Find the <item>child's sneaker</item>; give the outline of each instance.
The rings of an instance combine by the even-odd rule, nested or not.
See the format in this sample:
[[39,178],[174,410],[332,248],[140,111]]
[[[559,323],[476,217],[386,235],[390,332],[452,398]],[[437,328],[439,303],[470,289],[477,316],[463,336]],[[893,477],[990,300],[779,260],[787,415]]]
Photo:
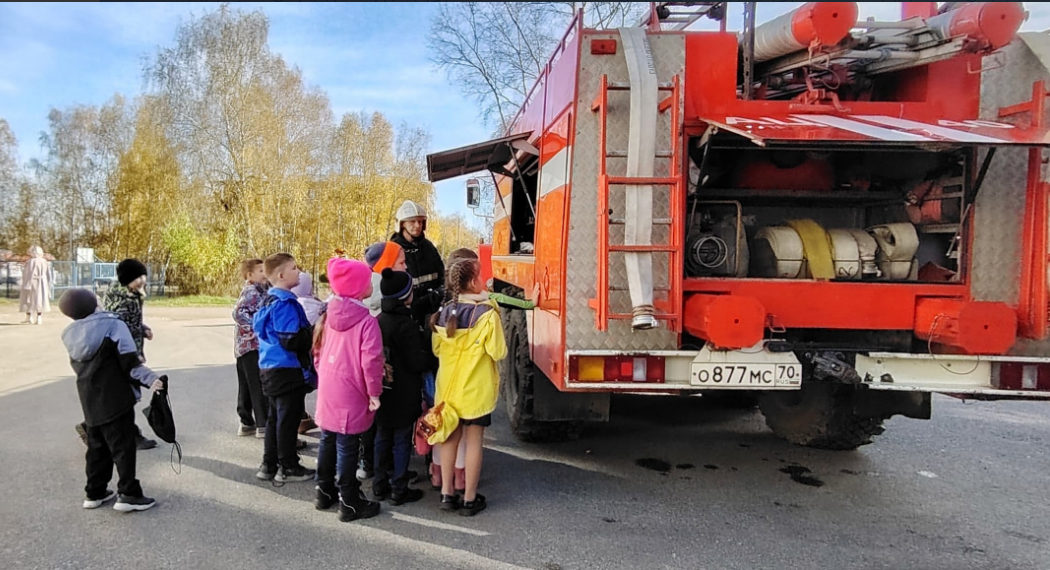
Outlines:
[[440,509],[446,511],[455,511],[459,509],[461,505],[461,499],[459,495],[448,495],[442,494],[440,497]]
[[96,509],[117,497],[117,492],[108,489],[104,497],[97,499],[86,499],[83,504],[83,509]]
[[145,497],[132,497],[125,495],[121,495],[115,504],[113,509],[121,512],[144,511],[156,506],[156,502],[154,499]]
[[277,474],[279,470],[276,466],[269,466],[265,464],[267,463],[262,463],[256,475],[257,479],[265,481],[270,481],[274,479]]
[[257,428],[254,426],[248,426],[244,424],[240,424],[237,435],[241,437],[250,436],[255,434]]
[[316,473],[314,469],[308,469],[300,464],[290,468],[283,468],[279,469],[274,479],[278,483],[292,482],[298,482],[307,481],[313,479]]
[[471,501],[464,501],[459,510],[459,515],[464,516],[473,516],[485,509],[487,505],[485,497],[480,494],[476,494],[475,500]]
[[369,518],[377,516],[380,511],[380,505],[378,502],[368,501],[362,494],[357,499],[348,503],[345,498],[340,500],[339,519],[342,522],[351,522],[356,520]]
[[155,440],[147,438],[140,433],[137,437],[137,450],[148,450],[156,448],[158,444]]
[[316,492],[315,507],[318,510],[328,510],[338,502],[338,492],[334,491],[325,491],[319,486],[315,487]]
[[363,460],[359,460],[358,467],[356,474],[356,478],[361,481],[365,481],[374,477],[374,473],[373,466],[367,463]]
[[402,493],[393,493],[390,497],[390,503],[395,506],[399,506],[406,503],[416,502],[423,498],[424,494],[425,494],[423,490],[415,488],[408,488]]

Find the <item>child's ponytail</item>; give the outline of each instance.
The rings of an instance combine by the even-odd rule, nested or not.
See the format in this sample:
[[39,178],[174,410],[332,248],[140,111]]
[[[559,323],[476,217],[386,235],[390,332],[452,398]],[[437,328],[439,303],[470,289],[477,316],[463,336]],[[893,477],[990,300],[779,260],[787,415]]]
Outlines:
[[322,312],[319,318],[316,322],[314,326],[312,353],[315,357],[321,353],[324,341],[324,330],[327,316],[327,312]]
[[[451,338],[458,329],[458,317],[457,312],[459,295],[477,278],[480,271],[480,264],[476,259],[459,259],[448,268],[446,280],[446,289],[449,299],[446,305],[452,307],[450,314],[445,326],[446,330],[446,337]],[[432,328],[436,326],[439,312],[432,317]]]

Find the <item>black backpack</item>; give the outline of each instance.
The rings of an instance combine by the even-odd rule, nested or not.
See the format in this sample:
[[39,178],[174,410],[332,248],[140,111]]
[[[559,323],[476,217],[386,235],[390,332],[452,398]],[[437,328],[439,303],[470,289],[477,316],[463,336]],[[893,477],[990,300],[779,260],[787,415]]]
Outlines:
[[165,442],[173,444],[172,453],[172,466],[175,471],[174,456],[177,451],[180,467],[175,473],[180,473],[182,454],[180,445],[176,439],[176,428],[168,394],[168,379],[166,375],[159,378],[164,382],[165,389],[154,391],[149,405],[142,410],[151,428],[158,437]]

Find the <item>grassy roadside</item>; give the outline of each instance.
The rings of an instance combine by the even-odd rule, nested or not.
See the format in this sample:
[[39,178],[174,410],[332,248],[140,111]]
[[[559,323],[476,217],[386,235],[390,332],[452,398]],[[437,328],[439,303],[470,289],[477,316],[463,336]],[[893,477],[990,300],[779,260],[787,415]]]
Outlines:
[[166,297],[153,297],[147,298],[146,302],[147,306],[158,307],[231,307],[236,304],[238,298],[200,295],[190,295],[188,296]]
[[[146,301],[147,306],[176,308],[181,307],[190,308],[213,307],[231,307],[236,304],[238,298],[200,295],[192,295],[190,296],[162,297],[149,297]],[[0,297],[0,307],[5,309],[16,308],[20,301],[16,298],[12,299]],[[52,301],[52,309],[57,310],[57,299]]]

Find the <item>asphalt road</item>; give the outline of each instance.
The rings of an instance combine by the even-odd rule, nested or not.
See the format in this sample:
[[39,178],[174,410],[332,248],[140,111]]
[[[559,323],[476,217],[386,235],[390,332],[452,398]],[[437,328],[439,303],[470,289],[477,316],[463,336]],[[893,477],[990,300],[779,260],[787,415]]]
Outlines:
[[[139,454],[139,474],[147,493],[159,500],[157,509],[124,515],[109,508],[83,511],[84,449],[72,428],[81,418],[74,382],[58,336],[68,320],[52,312],[43,326],[17,326],[18,314],[0,313],[0,568],[258,569],[267,568],[527,568],[850,569],[1050,569],[1050,402],[973,402],[937,397],[932,421],[890,419],[886,433],[858,452],[823,452],[792,446],[771,435],[757,410],[721,410],[697,398],[626,396],[613,400],[613,422],[590,429],[579,442],[541,446],[520,444],[509,434],[502,411],[489,431],[481,486],[490,508],[472,519],[438,511],[436,492],[429,490],[421,503],[384,508],[379,518],[348,524],[312,508],[313,484],[300,482],[279,487],[253,479],[261,458],[261,440],[236,437],[235,380],[228,309],[146,309],[157,338],[146,346],[150,366],[171,376],[171,397],[184,455],[180,474],[173,473],[168,446]],[[304,459],[311,466],[316,452],[316,431]]]

